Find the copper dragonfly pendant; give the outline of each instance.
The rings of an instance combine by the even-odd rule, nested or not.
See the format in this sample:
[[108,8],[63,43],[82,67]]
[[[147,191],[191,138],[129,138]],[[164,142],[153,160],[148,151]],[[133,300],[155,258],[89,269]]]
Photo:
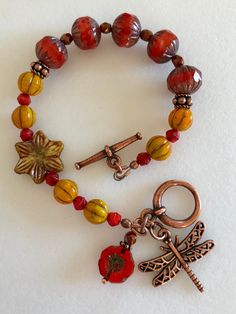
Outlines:
[[164,284],[176,276],[183,266],[183,268],[187,273],[190,278],[199,290],[201,292],[205,291],[204,290],[203,286],[191,269],[188,264],[192,262],[197,261],[207,254],[214,246],[214,242],[212,240],[208,240],[200,244],[197,244],[201,238],[205,230],[205,226],[203,222],[198,221],[190,233],[186,237],[184,240],[179,243],[178,237],[176,236],[174,245],[172,241],[167,242],[168,247],[161,247],[162,250],[166,251],[166,253],[160,256],[140,263],[138,267],[140,271],[145,272],[158,272],[158,274],[154,277],[152,282],[154,287],[156,287]]

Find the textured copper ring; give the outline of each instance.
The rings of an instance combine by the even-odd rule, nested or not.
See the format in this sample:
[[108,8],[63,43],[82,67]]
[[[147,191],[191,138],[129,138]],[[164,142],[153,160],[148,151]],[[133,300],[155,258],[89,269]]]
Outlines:
[[195,203],[195,207],[192,214],[190,216],[185,219],[181,220],[174,219],[168,216],[165,212],[161,213],[158,217],[164,224],[170,227],[177,228],[184,228],[189,226],[193,224],[198,218],[200,214],[201,208],[200,199],[198,194],[195,188],[189,183],[184,181],[170,180],[161,185],[156,191],[153,198],[153,204],[154,210],[157,210],[163,207],[162,203],[162,199],[164,194],[167,190],[168,189],[175,186],[181,186],[189,190],[192,194],[194,198]]

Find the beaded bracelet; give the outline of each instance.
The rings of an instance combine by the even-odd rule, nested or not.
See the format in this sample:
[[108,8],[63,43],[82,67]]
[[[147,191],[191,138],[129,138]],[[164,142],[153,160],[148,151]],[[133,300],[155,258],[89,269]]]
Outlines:
[[[130,229],[118,247],[112,246],[103,251],[99,263],[99,269],[105,281],[116,282],[122,282],[133,272],[134,264],[130,250],[136,239],[138,234],[145,235],[148,230],[154,238],[163,241],[168,244],[167,254],[174,254],[175,271],[169,266],[164,268],[166,257],[157,258],[153,261],[141,263],[139,267],[142,271],[160,270],[161,275],[153,282],[155,287],[174,277],[180,268],[184,268],[200,291],[203,287],[190,271],[187,263],[187,253],[201,236],[204,230],[204,224],[199,221],[183,243],[188,243],[189,239],[195,236],[185,255],[181,256],[178,250],[179,246],[171,242],[171,233],[156,219],[158,218],[166,225],[177,228],[182,228],[190,225],[197,219],[200,207],[198,197],[194,188],[185,182],[173,181],[167,182],[167,187],[174,185],[182,185],[188,188],[195,196],[196,208],[190,219],[179,222],[172,219],[166,220],[165,208],[159,203],[161,196],[155,198],[154,210],[144,210],[139,217],[132,222],[127,219],[121,219],[121,215],[116,212],[109,212],[109,207],[103,200],[95,199],[88,201],[78,193],[77,183],[67,179],[59,179],[59,172],[63,170],[63,165],[60,156],[64,146],[62,142],[49,140],[42,131],[33,132],[31,128],[36,120],[36,114],[29,106],[31,102],[31,97],[39,94],[43,88],[43,80],[49,76],[49,69],[58,69],[66,62],[68,55],[66,46],[74,42],[81,50],[95,49],[100,44],[101,34],[111,33],[114,41],[118,46],[129,48],[135,45],[140,38],[147,42],[147,53],[152,60],[159,64],[172,61],[176,68],[168,75],[167,82],[168,89],[175,94],[173,101],[174,108],[169,115],[169,124],[171,128],[166,132],[165,136],[158,135],[151,137],[147,143],[145,152],[141,152],[128,166],[123,165],[121,158],[116,154],[119,150],[143,137],[139,132],[133,136],[111,146],[106,145],[103,150],[85,160],[75,163],[76,170],[94,162],[106,157],[108,166],[114,169],[114,179],[119,181],[125,178],[131,170],[149,164],[152,159],[159,161],[167,159],[171,155],[172,145],[181,137],[179,132],[188,130],[192,124],[192,113],[190,109],[192,102],[191,94],[198,90],[202,82],[202,74],[198,69],[192,66],[185,65],[182,57],[176,54],[179,46],[179,41],[176,35],[168,30],[161,30],[154,34],[148,30],[142,30],[140,20],[134,15],[125,13],[118,16],[112,25],[108,23],[103,23],[99,26],[95,20],[88,16],[79,18],[74,22],[71,32],[63,34],[60,39],[52,36],[46,36],[36,43],[36,55],[39,60],[31,63],[31,70],[20,75],[18,81],[18,87],[21,92],[17,99],[20,105],[12,112],[12,120],[15,126],[21,130],[20,134],[21,142],[16,143],[16,150],[19,155],[19,160],[14,171],[19,174],[25,173],[31,176],[34,182],[38,184],[44,181],[49,185],[54,187],[54,196],[57,201],[63,204],[73,203],[75,210],[82,210],[86,219],[93,224],[100,224],[106,221],[112,227],[120,224],[124,227]],[[204,255],[213,247],[214,243],[209,240],[204,245]],[[170,271],[163,277],[163,269]]]

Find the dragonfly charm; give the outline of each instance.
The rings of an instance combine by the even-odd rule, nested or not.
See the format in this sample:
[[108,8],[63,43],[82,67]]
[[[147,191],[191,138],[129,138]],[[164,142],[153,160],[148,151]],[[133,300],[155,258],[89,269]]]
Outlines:
[[192,262],[197,261],[207,254],[214,246],[214,242],[212,240],[208,240],[200,244],[197,244],[201,238],[205,230],[205,226],[203,222],[198,221],[190,233],[186,237],[183,241],[179,242],[177,236],[174,244],[171,240],[166,243],[169,247],[161,247],[166,253],[160,256],[140,263],[138,267],[140,271],[145,272],[151,272],[153,271],[158,273],[154,278],[152,282],[154,287],[156,287],[164,284],[176,276],[181,269],[184,268],[190,278],[196,286],[200,292],[204,291],[203,285],[201,283],[192,271],[188,264]]

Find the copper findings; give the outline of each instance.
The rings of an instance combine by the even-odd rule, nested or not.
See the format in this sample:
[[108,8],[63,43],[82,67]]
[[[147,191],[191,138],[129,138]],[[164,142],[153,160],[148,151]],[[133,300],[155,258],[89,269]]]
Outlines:
[[[188,264],[192,262],[197,261],[207,254],[215,245],[212,240],[207,240],[199,245],[198,242],[201,238],[205,230],[204,222],[198,221],[188,235],[180,242],[177,235],[173,243],[171,232],[164,225],[176,228],[184,228],[189,226],[195,222],[198,218],[200,213],[200,199],[194,187],[189,183],[182,181],[171,180],[164,183],[157,189],[154,195],[153,203],[154,209],[147,208],[142,210],[139,217],[132,222],[127,219],[123,219],[121,225],[125,228],[129,228],[134,234],[144,236],[149,234],[155,239],[164,242],[165,246],[161,246],[161,248],[165,253],[162,255],[140,263],[138,267],[140,271],[145,272],[157,272],[157,273],[152,282],[154,287],[156,287],[164,284],[176,276],[179,271],[183,268],[189,277],[200,292],[204,291],[203,285],[190,268]],[[195,202],[195,207],[193,213],[187,218],[183,220],[175,220],[166,215],[167,209],[162,204],[162,199],[163,195],[167,189],[174,186],[182,186],[188,189],[193,195]]]
[[123,179],[128,175],[130,174],[131,169],[136,169],[138,166],[138,164],[134,162],[136,161],[132,161],[129,166],[123,165],[122,166],[122,161],[120,157],[116,153],[131,144],[138,140],[142,140],[142,136],[139,132],[135,134],[135,135],[128,138],[111,146],[106,145],[103,150],[88,158],[82,161],[74,163],[77,170],[79,170],[84,167],[88,165],[98,161],[105,158],[107,159],[107,165],[115,171],[113,176],[115,180],[119,181]]
[[[159,219],[166,225],[173,228],[185,228],[193,224],[198,218],[200,214],[200,206],[201,208],[200,200],[199,196],[195,188],[190,184],[186,182],[182,181],[171,180],[162,184],[156,191],[154,195],[153,202],[153,206]],[[193,213],[187,218],[183,220],[178,220],[170,218],[163,210],[162,202],[162,198],[166,190],[175,186],[180,186],[184,187],[189,190],[192,194],[194,198],[195,203],[195,207]]]

